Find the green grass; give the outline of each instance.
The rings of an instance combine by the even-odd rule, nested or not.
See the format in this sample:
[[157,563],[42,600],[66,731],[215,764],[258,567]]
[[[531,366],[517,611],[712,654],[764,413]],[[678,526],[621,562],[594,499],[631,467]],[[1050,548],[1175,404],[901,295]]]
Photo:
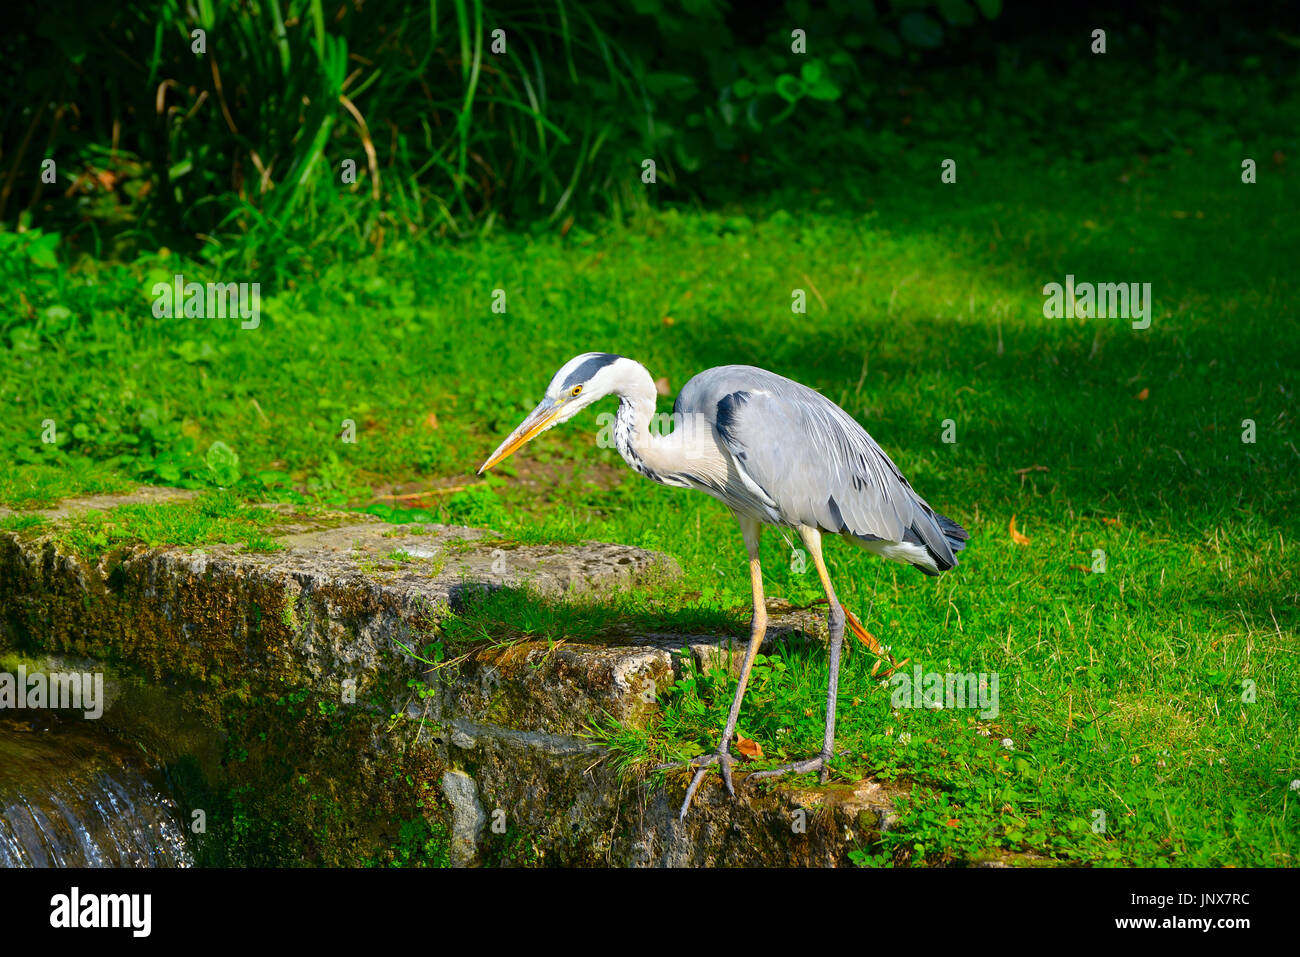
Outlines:
[[553,637],[592,641],[612,637],[632,625],[644,631],[668,631],[699,634],[737,632],[741,629],[740,619],[715,603],[698,601],[701,593],[690,591],[690,584],[653,578],[648,588],[570,601],[539,601],[537,596],[524,589],[499,588],[468,601],[467,607],[440,624],[442,639],[457,650],[483,643],[498,643]]
[[[446,624],[455,642],[497,635],[595,639],[628,624],[745,632],[749,592],[743,547],[729,514],[706,496],[655,486],[624,470],[614,451],[595,447],[595,414],[547,433],[485,480],[472,472],[536,401],[556,368],[577,352],[606,349],[640,359],[675,392],[698,370],[728,362],[758,364],[819,388],[863,422],[924,497],[973,533],[959,569],[935,581],[832,541],[827,555],[841,600],[901,657],[934,672],[997,672],[1001,712],[983,723],[967,711],[892,708],[864,653],[847,660],[840,699],[840,776],[867,773],[924,784],[884,845],[861,849],[860,863],[941,864],[994,848],[1037,851],[1075,862],[1136,865],[1295,865],[1300,848],[1300,691],[1297,676],[1297,391],[1295,174],[1266,137],[1226,141],[1211,121],[1183,115],[1176,149],[1044,159],[1044,149],[968,155],[957,124],[928,130],[924,147],[874,175],[790,186],[739,208],[649,213],[622,224],[577,224],[564,235],[505,235],[455,246],[391,243],[380,257],[317,268],[302,259],[269,268],[258,330],[216,320],[154,320],[147,290],[173,271],[221,282],[245,278],[161,253],[129,265],[87,265],[73,273],[15,256],[0,262],[12,316],[0,321],[1,500],[25,508],[67,494],[143,482],[232,487],[238,499],[282,498],[366,507],[379,484],[431,489],[408,518],[490,526],[513,541],[614,540],[669,552],[686,570],[683,582],[597,602],[538,603],[509,593]],[[791,645],[762,663],[739,724],[772,761],[818,750],[826,663],[819,649]],[[662,721],[647,732],[606,729],[627,768],[713,748],[732,692],[725,677],[704,673],[661,693]],[[1156,305],[1151,329],[1134,331],[1126,320],[1044,319],[1042,286],[1073,274],[1080,281],[1151,282]],[[124,527],[138,540],[199,540],[219,517],[120,511],[102,526],[83,528],[78,548],[104,549]],[[820,595],[814,575],[796,570],[789,536],[767,532],[762,553],[768,593],[807,605]],[[1293,129],[1294,105],[1248,101],[1265,128]],[[939,183],[939,160],[959,156],[958,184]],[[1240,183],[1241,157],[1259,160],[1259,183]],[[808,290],[808,314],[790,312],[793,289]],[[506,290],[507,313],[492,313],[493,289]],[[58,441],[41,442],[44,420],[56,422]],[[341,441],[344,419],[356,422],[356,443]],[[1255,443],[1242,442],[1244,419],[1255,422]],[[1106,572],[1092,573],[1095,550],[1105,551]],[[943,443],[944,420],[953,420],[957,442]]]
[[195,546],[219,543],[240,543],[250,550],[273,551],[284,547],[268,529],[280,518],[272,511],[245,504],[228,492],[209,492],[191,501],[125,504],[103,511],[85,511],[76,513],[61,522],[54,534],[55,543],[61,548],[94,562],[115,549],[140,544],[150,547],[171,546]]
[[45,516],[37,514],[17,513],[0,517],[0,531],[8,531],[19,532],[46,528],[49,522]]
[[36,508],[52,506],[61,500],[76,495],[110,494],[129,490],[134,485],[127,478],[101,463],[77,456],[51,457],[50,461],[58,464],[28,464],[0,474],[0,503],[19,508]]
[[[556,223],[593,207],[612,211],[645,203],[645,191],[614,174],[656,154],[670,179],[671,155],[685,130],[650,115],[650,90],[685,77],[651,72],[614,30],[654,52],[657,17],[648,9],[636,15],[616,5],[461,0],[451,5],[372,0],[365,6],[309,0],[280,4],[135,2],[86,17],[81,4],[61,2],[24,16],[16,33],[59,34],[57,46],[28,61],[20,44],[5,44],[3,79],[16,98],[59,105],[23,118],[0,118],[1,172],[10,179],[32,159],[34,145],[78,157],[64,174],[77,185],[52,197],[22,184],[0,204],[0,217],[70,234],[67,250],[98,259],[172,243],[253,266],[290,257],[308,259],[325,246],[373,251],[409,236],[457,236],[523,217]],[[154,112],[159,88],[169,111],[164,125],[139,121],[144,108]],[[81,67],[88,46],[106,53],[93,71]],[[85,121],[71,128],[59,120],[64,109],[83,115]],[[697,46],[672,29],[690,62]],[[204,30],[205,49],[190,48],[194,29]],[[496,30],[510,37],[506,50],[496,48]]]

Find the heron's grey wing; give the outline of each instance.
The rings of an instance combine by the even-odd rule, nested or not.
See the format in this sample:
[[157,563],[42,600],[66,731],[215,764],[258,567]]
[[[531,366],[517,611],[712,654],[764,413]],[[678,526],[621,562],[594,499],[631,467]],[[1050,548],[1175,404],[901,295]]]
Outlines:
[[864,540],[924,544],[941,571],[956,564],[953,548],[935,512],[920,498],[882,449],[848,413],[814,390],[773,373],[750,367],[724,367],[697,376],[688,387],[703,379],[690,395],[683,389],[687,402],[704,412],[712,402],[714,426],[741,469],[776,503],[785,522],[810,525],[834,533],[846,533]]

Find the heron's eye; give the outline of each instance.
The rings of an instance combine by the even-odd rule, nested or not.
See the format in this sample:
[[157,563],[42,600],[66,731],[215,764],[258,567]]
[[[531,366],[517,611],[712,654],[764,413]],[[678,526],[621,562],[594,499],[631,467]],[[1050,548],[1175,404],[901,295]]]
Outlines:
[[582,389],[582,385],[575,385],[570,392],[571,396],[577,396],[581,393]]

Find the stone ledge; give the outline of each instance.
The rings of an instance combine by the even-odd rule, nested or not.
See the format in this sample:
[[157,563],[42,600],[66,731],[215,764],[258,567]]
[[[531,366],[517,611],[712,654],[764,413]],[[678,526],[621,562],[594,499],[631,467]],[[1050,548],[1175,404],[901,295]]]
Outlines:
[[[742,786],[733,801],[714,778],[706,780],[684,825],[676,819],[686,775],[672,775],[668,787],[654,792],[614,772],[608,751],[578,736],[588,721],[608,716],[637,725],[656,714],[655,692],[676,680],[683,648],[703,667],[726,659],[729,648],[743,649],[744,638],[652,633],[622,635],[608,642],[522,641],[475,651],[455,668],[432,670],[406,653],[440,634],[440,619],[472,590],[525,586],[548,596],[630,587],[681,571],[667,556],[616,544],[526,545],[503,542],[490,531],[434,525],[388,525],[370,516],[350,513],[288,521],[277,528],[285,550],[260,553],[235,545],[121,549],[92,565],[57,549],[49,532],[34,536],[0,533],[0,651],[80,656],[132,671],[203,704],[215,732],[224,734],[222,709],[231,699],[256,700],[306,688],[315,702],[341,702],[349,681],[355,688],[355,713],[368,723],[365,749],[347,753],[354,763],[419,756],[424,782],[441,792],[447,833],[456,863],[490,862],[501,839],[492,826],[504,820],[512,840],[530,845],[538,863],[585,866],[820,866],[848,864],[848,852],[889,827],[899,786],[865,782],[803,790],[780,785]],[[818,612],[775,609],[769,643],[825,628]],[[308,769],[327,750],[320,741],[289,741]],[[321,763],[313,769],[319,780],[333,781],[334,768]],[[47,510],[57,520],[71,509]]]

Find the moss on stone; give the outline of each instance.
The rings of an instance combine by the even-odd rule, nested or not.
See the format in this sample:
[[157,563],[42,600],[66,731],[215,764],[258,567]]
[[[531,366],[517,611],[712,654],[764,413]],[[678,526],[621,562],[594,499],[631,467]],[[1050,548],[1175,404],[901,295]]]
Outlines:
[[[191,569],[176,569],[191,556],[151,553],[139,546],[114,547],[90,561],[49,537],[35,549],[12,534],[0,536],[0,641],[8,661],[39,661],[51,654],[93,659],[138,688],[163,689],[206,729],[208,741],[226,740],[224,751],[215,761],[191,741],[166,742],[168,773],[177,781],[183,818],[202,810],[207,831],[195,839],[200,863],[251,866],[387,864],[416,856],[427,864],[446,860],[444,810],[435,786],[443,769],[432,747],[376,746],[376,741],[394,733],[386,728],[388,708],[377,704],[400,697],[410,668],[396,658],[380,670],[357,675],[356,704],[341,706],[341,678],[305,672],[294,646],[335,618],[357,622],[373,614],[380,603],[378,593],[340,586],[293,592],[273,577],[237,573],[201,561]],[[116,724],[133,735],[159,729],[136,700],[114,714]]]

